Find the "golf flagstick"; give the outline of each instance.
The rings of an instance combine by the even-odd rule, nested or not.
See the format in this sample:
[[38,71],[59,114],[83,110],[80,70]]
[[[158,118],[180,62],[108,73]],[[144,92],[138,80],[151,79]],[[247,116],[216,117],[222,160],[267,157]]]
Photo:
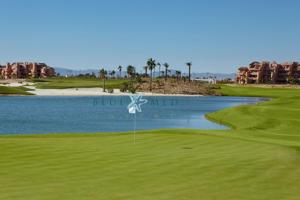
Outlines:
[[136,112],[134,115],[134,145],[136,142]]
[[142,99],[142,95],[140,94],[132,94],[134,95],[130,95],[131,103],[127,106],[129,114],[134,114],[134,129],[133,131],[134,133],[133,137],[134,141],[134,145],[136,142],[136,116],[137,112],[142,112],[141,108],[141,104],[142,105],[148,102],[146,99]]

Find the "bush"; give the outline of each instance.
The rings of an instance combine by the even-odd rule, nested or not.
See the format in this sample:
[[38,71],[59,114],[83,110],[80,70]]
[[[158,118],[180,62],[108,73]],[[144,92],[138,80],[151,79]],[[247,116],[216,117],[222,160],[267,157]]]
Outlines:
[[120,88],[121,93],[122,92],[125,92],[136,93],[137,88],[134,84],[133,82],[127,83],[128,82],[124,83],[123,83]]
[[122,92],[127,92],[128,90],[128,83],[126,82],[122,84],[121,83],[120,90]]
[[113,93],[114,92],[113,88],[108,88],[107,91],[109,93]]
[[137,88],[132,84],[130,84],[128,90],[129,92],[134,94],[135,93],[136,93]]
[[289,77],[288,79],[288,83],[291,84],[299,84],[299,82],[296,78],[292,77]]
[[143,81],[141,77],[142,76],[137,76],[136,79],[137,84],[138,83],[142,83]]
[[207,86],[209,90],[221,89],[222,88],[218,85],[209,85]]

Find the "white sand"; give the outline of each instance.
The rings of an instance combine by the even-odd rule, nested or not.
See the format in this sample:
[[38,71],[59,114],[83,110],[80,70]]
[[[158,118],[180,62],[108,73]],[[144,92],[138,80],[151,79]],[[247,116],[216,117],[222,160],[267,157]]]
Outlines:
[[25,86],[25,85],[28,86],[33,86],[34,84],[34,83],[23,81],[18,81],[20,82],[16,81],[0,81],[0,86],[14,87]]
[[[21,82],[13,81],[8,81],[10,82],[5,82],[5,85],[0,82],[0,86],[1,85],[9,87],[16,87],[23,86],[33,90],[34,91],[29,91],[29,92],[38,96],[110,96],[125,96],[130,94],[128,93],[124,93],[119,91],[121,90],[115,88],[113,93],[111,93],[103,92],[103,88],[78,88],[58,89],[37,89],[34,85],[34,83],[27,82],[25,81]],[[202,95],[194,95],[174,94],[160,94],[145,92],[141,93],[145,96],[204,96]]]
[[102,88],[80,88],[76,89],[74,88],[71,88],[67,89],[36,89],[33,91],[28,91],[36,95],[41,96],[94,96],[113,95],[127,95],[126,93],[122,93],[118,90],[114,90],[114,93],[109,93],[105,92],[104,93]]
[[[28,91],[36,95],[41,96],[126,96],[130,94],[128,93],[124,93],[119,91],[121,90],[115,88],[113,93],[111,93],[103,92],[103,88],[81,88],[75,89],[71,88],[69,89],[36,89],[33,91]],[[204,96],[202,95],[193,95],[173,94],[160,94],[144,92],[142,94],[145,96]],[[33,90],[33,87],[29,87],[32,88]]]

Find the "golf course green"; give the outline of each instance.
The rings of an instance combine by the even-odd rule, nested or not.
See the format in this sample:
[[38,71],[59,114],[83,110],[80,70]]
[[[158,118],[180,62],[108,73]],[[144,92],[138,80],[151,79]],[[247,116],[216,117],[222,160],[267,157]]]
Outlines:
[[133,144],[133,133],[100,134],[77,134],[13,135],[0,136],[0,200],[52,200],[56,199],[69,200],[92,200],[99,199],[118,200],[167,200],[198,199],[213,200],[217,199],[226,200],[270,200],[285,200],[300,199],[300,89],[240,87],[222,86],[219,92],[224,95],[237,96],[250,96],[271,97],[272,100],[254,105],[245,105],[208,114],[206,118],[230,126],[230,130],[215,131],[189,130],[159,130],[138,132],[136,138],[136,144]]

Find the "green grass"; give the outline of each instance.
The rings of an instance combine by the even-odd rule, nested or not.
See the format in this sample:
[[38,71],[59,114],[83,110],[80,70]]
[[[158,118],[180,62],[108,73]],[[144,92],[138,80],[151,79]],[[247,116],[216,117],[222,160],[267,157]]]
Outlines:
[[[53,78],[38,79],[28,80],[36,83],[37,88],[42,89],[56,89],[75,88],[83,88],[102,87],[103,85],[103,81],[96,78],[82,78],[72,77],[66,78],[57,77]],[[127,81],[128,80],[118,79],[108,79],[110,80],[106,80],[106,87],[109,88],[119,88],[121,84]]]
[[217,92],[221,93],[222,95],[229,96],[243,96],[262,97],[283,97],[300,96],[300,89],[286,88],[262,88],[256,87],[238,86],[232,86],[222,85],[221,88],[221,90],[217,90]]
[[274,97],[274,100],[253,105],[235,107],[209,114],[208,117],[216,121],[231,125],[234,129],[224,131],[172,130],[142,131],[137,134],[137,141],[134,146],[132,133],[114,134],[59,134],[19,136],[0,136],[0,199],[16,200],[21,199],[42,200],[62,199],[66,200],[123,199],[154,200],[183,199],[201,199],[244,200],[263,199],[270,200],[299,199],[300,193],[300,118],[300,90],[290,89],[271,89],[231,88],[223,86],[220,92],[226,95],[244,95]]
[[0,86],[0,95],[32,95],[29,91],[31,90],[25,87],[14,87]]

